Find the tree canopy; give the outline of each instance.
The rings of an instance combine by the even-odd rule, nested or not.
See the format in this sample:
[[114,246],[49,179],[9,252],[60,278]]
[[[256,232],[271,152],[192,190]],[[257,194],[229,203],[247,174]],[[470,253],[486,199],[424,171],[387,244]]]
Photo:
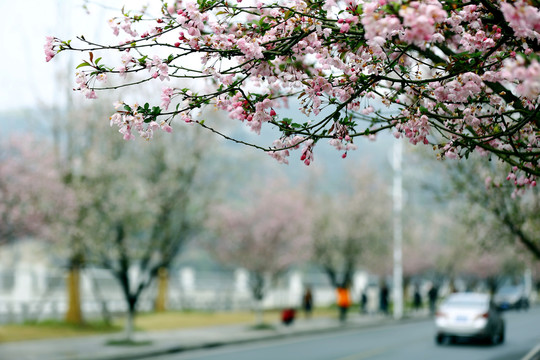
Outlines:
[[[122,36],[120,42],[101,44],[81,36],[74,41],[48,37],[45,46],[46,59],[50,60],[60,52],[82,51],[85,58],[76,69],[76,89],[93,99],[99,90],[118,90],[125,87],[139,87],[148,82],[163,82],[160,104],[120,101],[110,123],[117,125],[126,139],[132,138],[134,132],[149,139],[156,130],[172,131],[173,118],[196,124],[230,138],[208,119],[203,118],[202,108],[213,107],[226,111],[231,119],[242,121],[257,134],[263,126],[278,128],[280,136],[270,145],[252,143],[248,145],[262,149],[281,162],[286,162],[291,149],[301,148],[300,158],[309,165],[316,144],[325,138],[344,156],[355,147],[358,137],[372,137],[387,129],[413,143],[431,145],[441,158],[467,157],[471,152],[496,157],[514,167],[508,177],[517,186],[535,186],[540,170],[540,115],[540,13],[538,0],[497,1],[487,0],[472,1],[434,0],[321,1],[301,0],[258,1],[199,0],[162,2],[158,17],[147,11],[123,11],[108,23],[115,35]],[[296,98],[308,120],[287,117],[279,108],[287,106],[289,98]],[[206,80],[205,86],[194,86],[193,79]]]
[[214,207],[208,219],[208,225],[210,229],[214,230],[219,239],[209,247],[210,252],[221,262],[225,264],[240,266],[250,272],[250,284],[254,298],[261,301],[264,297],[267,284],[265,280],[266,275],[274,279],[282,275],[293,266],[309,259],[311,252],[311,224],[310,211],[306,197],[302,191],[290,188],[290,184],[283,180],[277,179],[266,183],[249,197],[249,200],[244,199],[239,207],[229,201]]
[[49,240],[55,240],[55,227],[50,224],[73,221],[71,211],[74,207],[74,194],[61,182],[62,174],[58,171],[53,149],[50,143],[43,141],[39,141],[33,136],[26,134],[14,134],[10,137],[2,139],[0,143],[0,246],[25,237],[36,237]]
[[[540,207],[540,193],[536,187],[516,197],[515,189],[500,176],[494,178],[489,175],[497,172],[494,168],[501,167],[501,164],[495,164],[481,160],[475,156],[465,163],[446,169],[446,177],[449,181],[449,188],[444,191],[444,198],[462,201],[461,215],[457,216],[479,242],[489,244],[503,243],[519,245],[518,247],[526,250],[537,259],[540,259],[540,241],[536,235],[540,228],[540,219],[538,215]],[[478,183],[473,180],[480,174],[486,178],[485,184]],[[466,207],[466,213],[462,210]]]

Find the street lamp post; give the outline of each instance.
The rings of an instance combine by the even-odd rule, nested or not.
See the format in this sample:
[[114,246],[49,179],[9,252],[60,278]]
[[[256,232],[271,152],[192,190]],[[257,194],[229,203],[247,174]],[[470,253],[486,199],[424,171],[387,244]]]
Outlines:
[[393,257],[393,297],[394,301],[393,308],[393,315],[395,319],[400,319],[403,315],[403,276],[402,253],[402,214],[403,202],[402,179],[402,158],[403,144],[401,139],[395,139],[393,145],[393,155],[392,159],[393,175],[393,238],[394,242]]

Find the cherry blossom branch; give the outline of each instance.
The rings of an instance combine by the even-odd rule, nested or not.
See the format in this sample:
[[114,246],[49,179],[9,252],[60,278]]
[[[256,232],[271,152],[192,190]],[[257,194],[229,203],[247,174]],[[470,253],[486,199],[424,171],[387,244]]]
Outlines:
[[[232,4],[226,1],[201,1],[196,4],[179,0],[162,6],[162,17],[153,18],[126,13],[110,22],[113,33],[126,32],[132,39],[117,45],[101,45],[81,37],[82,47],[50,37],[45,48],[47,61],[62,51],[96,52],[100,51],[119,54],[121,66],[105,66],[91,59],[80,65],[76,88],[90,98],[96,97],[94,90],[114,90],[153,81],[170,81],[171,86],[163,87],[161,106],[123,104],[124,108],[111,117],[126,139],[132,138],[133,131],[148,139],[157,128],[170,132],[173,119],[179,118],[186,122],[202,122],[197,116],[201,107],[215,106],[258,133],[267,125],[276,125],[282,134],[271,147],[249,145],[267,152],[279,161],[286,162],[290,150],[302,145],[301,158],[310,164],[314,146],[322,139],[326,139],[344,155],[355,147],[351,139],[392,128],[395,137],[405,137],[413,144],[433,144],[441,157],[465,157],[472,151],[494,155],[517,166],[527,177],[526,186],[533,184],[540,168],[538,152],[540,145],[538,110],[540,91],[538,76],[540,72],[540,11],[524,0],[497,3],[483,0],[459,3],[430,0],[391,2],[386,1],[308,2],[301,0],[285,0],[279,3]],[[289,98],[298,98],[300,109],[309,119],[303,122],[288,118],[275,111]],[[121,77],[146,70],[151,74],[143,80],[124,80],[118,86],[96,85],[96,81],[106,81],[106,74]],[[208,81],[209,89],[196,94],[174,82],[181,79]],[[384,116],[373,106],[377,102],[396,112],[390,116]],[[195,55],[201,55],[201,64],[185,65]],[[173,99],[181,99],[175,110],[168,109]],[[206,119],[204,127],[213,132],[210,119]],[[368,119],[369,125],[358,122]]]

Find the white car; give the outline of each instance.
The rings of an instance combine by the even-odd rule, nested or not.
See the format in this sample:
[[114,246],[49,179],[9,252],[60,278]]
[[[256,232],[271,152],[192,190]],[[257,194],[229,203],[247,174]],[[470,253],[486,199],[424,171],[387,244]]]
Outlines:
[[499,289],[495,294],[493,300],[495,304],[500,310],[518,309],[528,309],[529,305],[528,296],[527,296],[523,287],[524,286],[504,286]]
[[495,345],[504,342],[505,334],[505,326],[504,321],[500,313],[490,300],[489,294],[475,293],[455,293],[448,296],[442,303],[437,311],[435,320],[436,328],[436,335],[435,340],[437,344],[441,344],[445,342],[451,342],[459,338],[476,339],[486,340]]

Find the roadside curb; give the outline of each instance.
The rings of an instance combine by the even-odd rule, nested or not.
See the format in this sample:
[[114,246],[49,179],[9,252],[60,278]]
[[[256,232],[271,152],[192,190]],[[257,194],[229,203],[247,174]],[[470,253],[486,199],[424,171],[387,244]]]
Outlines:
[[[394,325],[428,320],[430,317],[423,316],[419,317],[404,318],[398,320],[390,318],[382,319],[376,319],[363,323],[347,322],[344,324],[335,323],[337,324],[321,328],[294,330],[294,323],[289,331],[285,330],[286,328],[281,327],[276,330],[264,330],[258,335],[251,336],[248,338],[243,338],[223,340],[217,340],[202,342],[198,344],[171,346],[164,346],[146,350],[129,348],[124,354],[115,354],[99,355],[84,357],[77,357],[76,360],[135,360],[150,357],[174,354],[196,350],[215,348],[230,345],[237,345],[269,340],[277,340],[285,338],[297,337],[365,328],[376,328],[382,326]],[[75,360],[73,357],[68,358],[64,357],[56,360]],[[255,333],[261,330],[253,330]]]

